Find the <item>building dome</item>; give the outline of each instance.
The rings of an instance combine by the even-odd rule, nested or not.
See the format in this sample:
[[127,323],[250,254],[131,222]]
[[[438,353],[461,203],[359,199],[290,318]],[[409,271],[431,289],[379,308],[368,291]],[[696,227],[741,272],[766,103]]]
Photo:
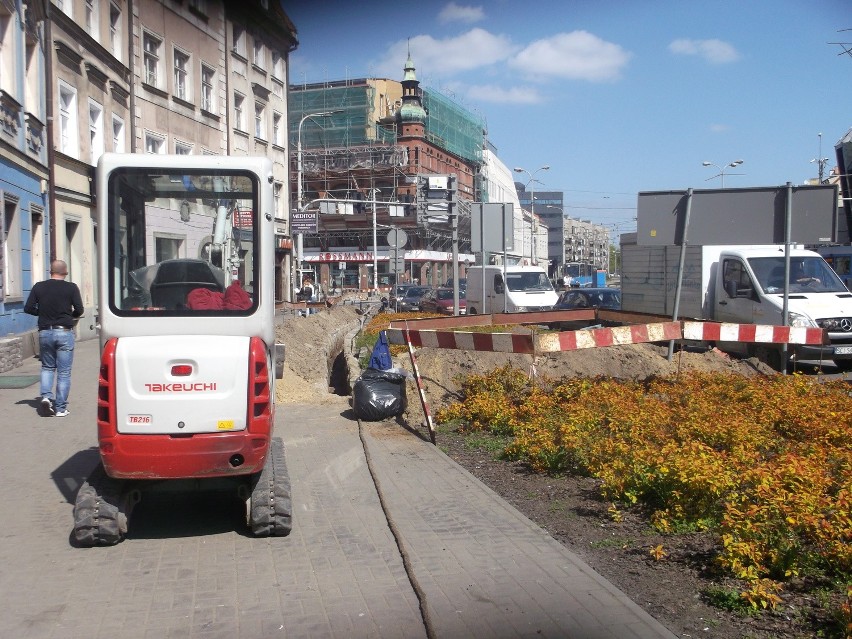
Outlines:
[[412,103],[402,104],[399,112],[401,122],[416,122],[425,123],[426,119],[426,114],[425,110],[421,105]]
[[404,78],[401,83],[403,88],[402,105],[399,111],[399,118],[401,123],[425,123],[426,119],[426,112],[422,105],[421,91],[416,77],[414,64],[409,53],[404,69]]

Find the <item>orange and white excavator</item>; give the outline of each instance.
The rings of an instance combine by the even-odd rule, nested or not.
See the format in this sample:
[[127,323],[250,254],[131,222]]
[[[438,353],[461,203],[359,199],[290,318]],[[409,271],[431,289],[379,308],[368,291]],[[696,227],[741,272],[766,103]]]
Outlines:
[[274,311],[274,224],[271,161],[257,157],[174,156],[105,153],[97,166],[100,369],[97,402],[97,432],[101,462],[79,489],[74,509],[74,537],[80,546],[117,544],[126,535],[132,508],[147,491],[169,481],[171,489],[229,488],[246,503],[246,522],[255,535],[285,535],[290,532],[292,512],[289,482],[281,439],[273,437],[275,381],[283,366],[283,345],[275,344]]

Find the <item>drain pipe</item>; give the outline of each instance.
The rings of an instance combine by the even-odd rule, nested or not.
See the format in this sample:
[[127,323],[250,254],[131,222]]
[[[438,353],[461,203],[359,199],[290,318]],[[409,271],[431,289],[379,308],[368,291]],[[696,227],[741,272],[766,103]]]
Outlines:
[[54,93],[53,70],[53,57],[55,49],[52,35],[51,0],[45,0],[44,4],[45,14],[45,72],[46,80],[45,84],[47,153],[48,184],[47,186],[48,206],[49,261],[57,260],[56,223],[55,161],[54,134]]

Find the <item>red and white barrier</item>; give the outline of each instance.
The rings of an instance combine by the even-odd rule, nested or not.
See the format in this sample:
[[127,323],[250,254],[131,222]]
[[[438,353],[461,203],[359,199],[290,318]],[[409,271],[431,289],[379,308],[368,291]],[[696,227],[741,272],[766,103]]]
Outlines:
[[421,329],[388,328],[386,332],[389,343],[418,347],[534,354],[641,343],[664,342],[675,340],[803,344],[816,345],[828,343],[826,333],[822,329],[814,328],[687,321],[672,321],[647,324],[626,325],[614,327],[538,334],[486,333]]
[[651,324],[618,326],[617,327],[547,333],[537,336],[537,353],[556,352],[608,346],[676,340],[681,338],[681,329],[680,322],[666,322]]
[[415,330],[388,328],[386,332],[389,343],[404,345],[408,343],[404,336],[408,335],[411,345],[418,347],[500,352],[528,353],[532,354],[534,347],[532,334],[490,333],[479,333],[456,331],[442,331],[425,329]]
[[819,345],[828,343],[824,329],[801,327],[790,327],[766,325],[742,324],[684,321],[683,326],[683,340],[760,343],[778,343]]

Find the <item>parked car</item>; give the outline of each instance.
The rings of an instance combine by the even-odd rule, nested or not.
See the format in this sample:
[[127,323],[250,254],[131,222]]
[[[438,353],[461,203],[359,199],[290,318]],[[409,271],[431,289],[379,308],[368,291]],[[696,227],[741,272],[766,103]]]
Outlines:
[[[610,310],[621,310],[621,292],[619,288],[572,288],[561,293],[553,310],[575,310],[596,308]],[[585,328],[589,325],[589,321],[580,320],[554,323],[550,327],[560,330],[579,330]]]
[[389,293],[388,302],[391,309],[396,309],[398,303],[404,296],[406,291],[411,288],[417,285],[413,283],[401,283],[392,287]]
[[423,296],[431,290],[431,287],[423,286],[411,286],[406,289],[404,295],[398,299],[397,307],[399,312],[416,311],[420,310],[420,303]]
[[[454,315],[454,292],[453,288],[443,287],[431,290],[423,296],[420,302],[420,310],[422,311],[450,315]],[[459,296],[459,315],[464,315],[466,312],[466,305],[465,292],[460,285]]]
[[[459,278],[459,290],[466,290],[466,285],[467,279],[465,278]],[[452,289],[453,287],[453,279],[450,277],[444,285],[444,287]]]
[[576,288],[563,291],[553,309],[570,310],[586,308],[602,308],[610,310],[620,310],[621,306],[621,292],[619,288]]

